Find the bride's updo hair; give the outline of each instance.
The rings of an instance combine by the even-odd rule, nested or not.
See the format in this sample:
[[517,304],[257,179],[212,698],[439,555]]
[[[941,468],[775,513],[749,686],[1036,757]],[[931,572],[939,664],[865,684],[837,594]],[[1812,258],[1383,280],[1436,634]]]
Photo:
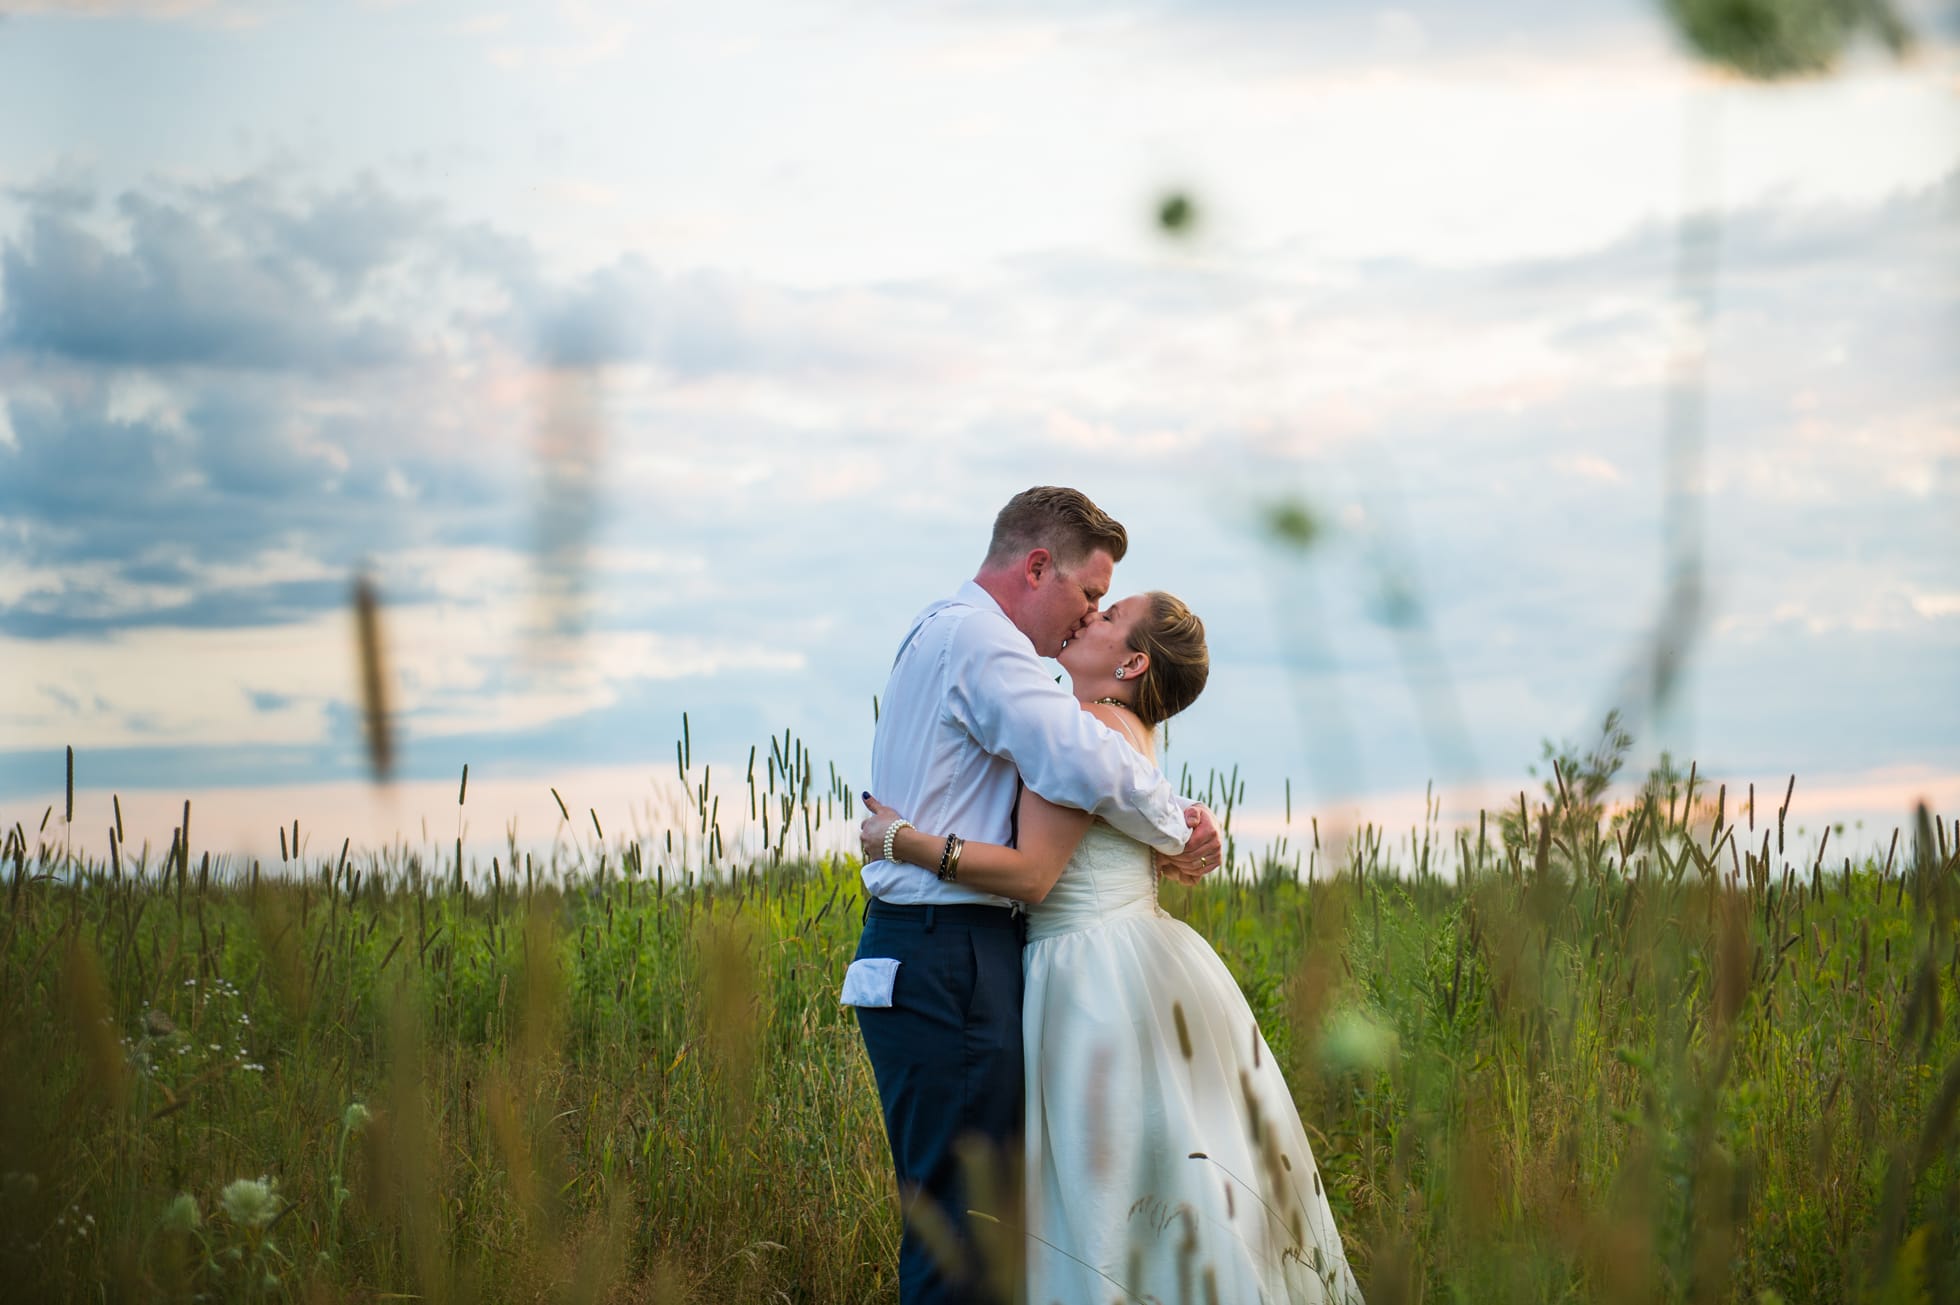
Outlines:
[[1209,661],[1203,623],[1179,598],[1161,591],[1149,591],[1147,609],[1132,626],[1127,640],[1131,650],[1146,653],[1150,659],[1148,669],[1138,681],[1133,707],[1146,726],[1152,728],[1191,705],[1201,693],[1208,679]]

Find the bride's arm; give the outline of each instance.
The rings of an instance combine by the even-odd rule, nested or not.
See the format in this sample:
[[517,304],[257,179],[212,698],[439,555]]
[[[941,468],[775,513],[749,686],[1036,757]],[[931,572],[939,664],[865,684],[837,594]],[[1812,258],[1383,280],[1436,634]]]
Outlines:
[[[957,866],[957,883],[1029,904],[1043,901],[1095,817],[1090,813],[1049,803],[1031,790],[1023,790],[1018,806],[1017,847],[966,841]],[[937,872],[946,846],[946,837],[908,825],[900,829],[894,840],[895,858]],[[859,830],[865,861],[882,858],[885,832],[900,814],[866,794],[864,800],[869,814]]]

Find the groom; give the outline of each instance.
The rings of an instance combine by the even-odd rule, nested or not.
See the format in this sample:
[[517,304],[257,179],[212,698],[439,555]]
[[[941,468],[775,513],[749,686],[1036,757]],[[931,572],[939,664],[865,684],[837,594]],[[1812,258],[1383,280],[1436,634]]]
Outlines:
[[[1216,868],[1220,841],[1212,816],[1201,804],[1186,804],[1154,765],[1078,705],[1041,664],[1094,617],[1128,544],[1126,530],[1077,490],[1037,486],[1013,497],[997,516],[986,560],[973,580],[918,615],[901,643],[884,693],[872,753],[871,792],[919,826],[977,841],[1012,845],[1021,784],[1053,803],[1091,811],[1159,852],[1159,868],[1189,880]],[[843,1003],[854,1006],[873,1067],[906,1215],[898,1271],[904,1305],[979,1300],[986,1267],[977,1262],[956,1145],[976,1136],[997,1152],[1014,1146],[1021,1132],[1023,1105],[1021,917],[1009,901],[940,878],[929,868],[877,859],[862,867],[869,903],[860,947],[845,980]]]

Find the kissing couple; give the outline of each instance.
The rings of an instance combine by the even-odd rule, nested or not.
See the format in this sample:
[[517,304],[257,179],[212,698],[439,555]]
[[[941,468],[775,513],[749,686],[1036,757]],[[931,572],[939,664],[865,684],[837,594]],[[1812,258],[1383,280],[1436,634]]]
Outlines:
[[[897,1274],[904,1305],[950,1302],[1360,1302],[1320,1176],[1286,1082],[1241,992],[1209,943],[1157,905],[1158,874],[1196,883],[1219,865],[1221,839],[1210,811],[1177,795],[1155,761],[1156,727],[1198,698],[1210,671],[1202,622],[1175,596],[1147,591],[1103,606],[1127,531],[1077,490],[1039,486],[1014,496],[997,516],[985,560],[972,580],[918,614],[900,642],[877,720],[863,826],[865,926],[841,999],[855,1010],[873,1069],[906,1218]],[[975,1221],[1020,1232],[1024,1246],[984,1250]],[[1071,680],[1067,691],[1043,668],[1041,657],[1057,657]],[[974,1181],[981,1168],[1020,1173],[1021,1182]]]

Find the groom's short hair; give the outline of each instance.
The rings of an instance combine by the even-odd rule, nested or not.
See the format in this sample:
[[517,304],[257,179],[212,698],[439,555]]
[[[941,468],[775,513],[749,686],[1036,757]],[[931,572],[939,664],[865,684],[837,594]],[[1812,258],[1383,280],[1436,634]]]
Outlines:
[[1036,548],[1046,548],[1060,567],[1074,568],[1099,549],[1108,553],[1113,563],[1121,561],[1127,549],[1127,533],[1124,527],[1076,489],[1040,485],[1015,495],[996,516],[986,562],[994,566],[1008,564]]

